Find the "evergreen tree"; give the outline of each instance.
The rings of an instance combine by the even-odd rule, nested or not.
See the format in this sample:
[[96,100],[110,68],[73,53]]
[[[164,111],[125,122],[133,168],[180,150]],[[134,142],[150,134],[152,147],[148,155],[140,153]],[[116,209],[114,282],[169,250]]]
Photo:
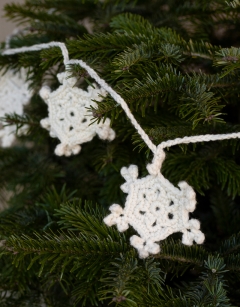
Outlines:
[[[26,68],[33,93],[30,103],[25,108],[25,115],[8,114],[2,119],[5,125],[16,125],[16,130],[27,124],[28,133],[18,136],[17,142],[11,148],[0,148],[0,196],[7,195],[8,206],[0,212],[0,306],[36,307],[99,306],[170,306],[181,307],[240,306],[240,143],[239,139],[176,146],[169,148],[163,167],[163,175],[175,185],[182,180],[187,181],[197,193],[197,210],[190,215],[201,220],[201,228],[207,238],[203,245],[184,246],[181,242],[181,234],[174,234],[162,242],[160,253],[142,260],[128,241],[134,229],[121,233],[114,227],[107,227],[102,220],[108,213],[108,207],[115,202],[124,206],[126,195],[120,189],[123,179],[120,173],[121,168],[130,164],[138,165],[142,177],[147,174],[146,164],[152,160],[152,155],[120,107],[109,95],[89,111],[95,122],[108,117],[117,136],[113,142],[104,142],[96,136],[91,142],[83,144],[81,153],[70,157],[59,157],[54,154],[54,149],[59,141],[50,137],[48,132],[40,126],[40,120],[47,116],[47,106],[38,93],[43,84],[48,83],[53,90],[59,87],[56,75],[64,69],[61,51],[55,48],[6,56],[0,55],[0,68],[4,71],[11,69],[17,72],[22,67]],[[83,59],[125,99],[133,114],[156,145],[163,141],[179,137],[204,134],[232,133],[240,131],[240,50],[239,45],[240,1],[208,0],[118,0],[26,0],[24,5],[10,4],[5,5],[6,17],[23,26],[25,30],[14,36],[9,43],[12,48],[54,41],[65,42],[71,59]],[[68,69],[79,81],[79,87],[85,89],[94,82],[79,65],[71,65]]]

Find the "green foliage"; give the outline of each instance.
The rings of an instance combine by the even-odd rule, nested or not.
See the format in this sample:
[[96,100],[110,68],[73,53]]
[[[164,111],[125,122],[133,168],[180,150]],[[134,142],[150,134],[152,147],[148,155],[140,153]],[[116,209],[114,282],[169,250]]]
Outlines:
[[240,49],[235,47],[230,47],[232,48],[222,48],[219,52],[215,52],[217,57],[215,61],[217,66],[225,66],[224,69],[225,71],[222,76],[224,76],[232,72],[236,69],[239,69],[240,67]]
[[[0,306],[38,307],[123,306],[156,307],[187,307],[240,306],[240,213],[239,204],[240,188],[239,143],[238,139],[219,142],[180,145],[167,149],[167,157],[162,169],[164,176],[176,185],[184,179],[197,191],[197,210],[190,215],[200,220],[202,229],[206,236],[204,246],[186,246],[181,243],[181,235],[177,233],[161,242],[161,252],[144,260],[138,258],[137,251],[129,244],[129,238],[136,232],[131,228],[121,234],[116,227],[107,227],[102,221],[108,213],[107,207],[114,203],[124,205],[127,196],[119,189],[124,180],[120,174],[121,167],[134,164],[139,167],[140,177],[147,174],[146,165],[152,158],[150,151],[132,126],[119,105],[109,95],[88,110],[93,122],[109,118],[117,136],[111,144],[95,138],[90,142],[83,145],[80,155],[60,158],[53,153],[59,141],[50,137],[48,132],[40,126],[40,119],[47,117],[47,106],[37,93],[43,84],[48,84],[54,91],[59,85],[56,75],[64,70],[62,54],[58,47],[44,50],[9,56],[0,56],[0,67],[3,72],[9,69],[18,70],[25,66],[34,94],[23,115],[7,114],[1,119],[4,125],[16,125],[17,140],[13,147],[0,149],[0,201],[8,202],[0,210]],[[54,41],[66,42],[70,58],[83,59],[124,98],[137,120],[156,145],[167,140],[191,135],[231,133],[240,131],[239,105],[240,83],[239,15],[240,11],[239,1],[207,0],[190,1],[170,0],[109,0],[105,1],[89,0],[26,0],[24,5],[8,3],[5,7],[6,17],[22,26],[24,30],[13,36],[9,42],[12,48]],[[70,65],[67,69],[78,81],[76,85],[84,89],[94,82],[79,65]],[[21,134],[22,128],[26,129],[25,134]]]
[[240,4],[239,0],[233,0],[235,1],[227,2],[226,0],[226,2],[228,5],[233,7],[234,8],[235,8],[240,5]]

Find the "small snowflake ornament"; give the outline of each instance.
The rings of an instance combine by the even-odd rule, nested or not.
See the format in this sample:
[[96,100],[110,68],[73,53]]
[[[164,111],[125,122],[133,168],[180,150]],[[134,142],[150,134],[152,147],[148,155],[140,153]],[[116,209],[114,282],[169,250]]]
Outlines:
[[[140,236],[134,235],[130,238],[131,245],[137,249],[141,258],[145,258],[150,254],[155,254],[160,252],[160,247],[156,242],[163,240],[173,233],[178,232],[183,232],[182,243],[186,245],[192,245],[194,241],[199,244],[203,243],[204,239],[204,235],[200,230],[200,224],[198,220],[194,219],[189,219],[189,212],[195,211],[196,202],[195,191],[185,182],[180,182],[177,188],[170,183],[160,172],[160,167],[161,163],[156,156],[153,162],[147,166],[149,175],[143,178],[138,179],[138,167],[132,164],[129,168],[123,167],[120,172],[126,181],[121,187],[122,191],[128,194],[124,209],[116,203],[110,207],[111,214],[103,220],[109,226],[116,224],[120,232],[127,230],[130,224],[138,233]],[[163,151],[159,160],[163,161],[165,155]]]
[[[17,73],[12,72],[14,71],[9,70],[4,74],[0,72],[0,117],[4,117],[6,114],[10,114],[15,113],[19,115],[23,115],[24,107],[29,101],[32,93],[28,88],[28,84],[26,81],[26,73],[24,69],[21,69],[21,71]],[[5,126],[0,121],[0,143],[2,147],[6,147],[11,146],[15,139],[14,133],[16,128],[15,125]]]
[[112,141],[115,137],[115,132],[110,127],[110,120],[107,118],[104,123],[103,120],[99,123],[91,123],[91,118],[87,109],[91,106],[96,108],[97,104],[93,100],[99,101],[103,100],[100,96],[105,96],[106,92],[102,89],[99,89],[94,83],[94,88],[90,86],[86,91],[74,86],[77,82],[76,78],[70,78],[66,72],[64,72],[57,75],[59,81],[62,85],[57,90],[52,92],[48,87],[44,86],[40,91],[40,95],[48,105],[49,117],[41,120],[41,125],[50,131],[50,137],[56,137],[62,142],[56,147],[55,151],[56,155],[63,156],[61,155],[69,156],[72,154],[77,154],[80,152],[81,148],[80,144],[91,141],[96,134],[102,139]]

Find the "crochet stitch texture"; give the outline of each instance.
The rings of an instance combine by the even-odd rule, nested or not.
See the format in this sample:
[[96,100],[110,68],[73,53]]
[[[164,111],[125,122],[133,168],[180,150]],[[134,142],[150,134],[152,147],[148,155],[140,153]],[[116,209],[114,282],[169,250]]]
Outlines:
[[160,169],[156,172],[154,163],[147,166],[150,175],[138,180],[138,169],[136,165],[131,165],[129,168],[123,167],[120,172],[126,181],[121,187],[122,191],[128,194],[124,209],[116,203],[109,208],[111,212],[103,221],[109,226],[116,224],[120,232],[127,230],[130,224],[137,232],[140,236],[133,235],[130,239],[130,244],[137,249],[141,258],[145,258],[152,254],[160,253],[160,246],[155,243],[163,240],[173,233],[178,232],[183,232],[182,243],[186,245],[192,245],[194,241],[199,244],[203,243],[205,236],[200,230],[200,224],[198,220],[194,219],[189,219],[189,212],[195,211],[196,202],[195,191],[185,182],[178,183],[179,189],[175,187],[160,173]]
[[[21,69],[21,71],[17,73],[12,72],[14,71],[9,70],[4,74],[0,73],[0,117],[4,117],[6,114],[10,114],[15,113],[19,115],[23,115],[24,107],[28,102],[31,96],[31,92],[28,88],[28,84],[26,81],[26,74],[24,69]],[[15,125],[3,126],[3,123],[0,122],[0,143],[2,147],[7,147],[11,146],[15,139],[15,134],[14,136],[15,129]]]
[[110,120],[107,118],[104,123],[102,119],[99,123],[95,122],[91,124],[91,117],[87,108],[96,107],[97,103],[92,100],[100,101],[103,99],[98,95],[105,96],[107,91],[100,89],[94,84],[94,88],[90,86],[86,91],[74,86],[77,82],[76,78],[68,78],[68,74],[65,72],[57,75],[59,82],[63,84],[56,90],[52,92],[48,87],[44,86],[40,91],[40,95],[48,105],[49,117],[44,119],[40,122],[42,126],[50,131],[50,137],[56,137],[62,142],[55,148],[55,154],[60,156],[64,155],[69,156],[72,154],[77,154],[80,152],[81,148],[80,144],[91,141],[96,134],[102,139],[112,141],[115,137],[115,132],[110,127]]

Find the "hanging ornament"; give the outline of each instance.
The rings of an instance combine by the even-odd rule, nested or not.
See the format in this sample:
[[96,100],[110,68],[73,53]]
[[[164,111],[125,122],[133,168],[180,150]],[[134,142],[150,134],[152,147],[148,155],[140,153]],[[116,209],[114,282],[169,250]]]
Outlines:
[[[21,116],[23,113],[24,106],[28,103],[32,93],[28,88],[28,84],[26,81],[26,73],[24,69],[22,69],[16,73],[9,69],[5,74],[0,73],[0,117],[4,117],[7,114],[12,114],[14,113]],[[4,126],[4,122],[0,122],[0,143],[2,147],[6,147],[11,146],[15,139],[14,133],[16,129],[15,125]]]
[[[130,239],[131,245],[137,249],[141,258],[145,258],[150,254],[155,254],[160,252],[160,246],[155,243],[163,240],[173,233],[178,232],[183,232],[182,243],[188,245],[192,245],[194,241],[199,244],[203,243],[204,239],[203,233],[199,230],[200,224],[198,220],[194,219],[189,219],[189,212],[195,211],[196,202],[195,191],[185,182],[178,183],[179,189],[174,186],[160,173],[159,162],[155,157],[155,161],[147,166],[149,175],[138,180],[138,169],[136,165],[131,165],[129,168],[123,167],[120,172],[126,181],[121,187],[122,191],[128,194],[124,209],[120,206],[115,204],[110,207],[111,214],[103,220],[109,226],[116,224],[120,232],[127,230],[130,224],[137,232],[140,236],[133,235]],[[165,155],[163,151],[161,157],[162,159]]]
[[106,91],[97,87],[96,84],[88,87],[87,92],[75,86],[77,81],[76,78],[70,78],[66,71],[57,75],[59,81],[62,85],[57,90],[52,92],[47,86],[43,87],[40,91],[40,95],[48,105],[49,117],[41,120],[41,125],[50,131],[50,137],[56,137],[62,142],[55,148],[55,154],[60,156],[64,155],[69,156],[72,154],[77,154],[80,152],[81,148],[80,144],[91,141],[96,134],[102,139],[112,141],[115,137],[115,132],[110,127],[110,119],[102,120],[98,124],[97,122],[91,123],[92,118],[87,108],[93,107],[97,107],[97,103],[92,100],[101,101],[106,94]]
[[[194,212],[196,205],[196,196],[194,190],[185,182],[179,182],[178,188],[172,185],[161,173],[161,167],[165,157],[164,149],[175,145],[236,138],[240,138],[240,133],[208,135],[203,135],[180,138],[163,142],[157,146],[153,144],[149,137],[136,120],[123,98],[110,87],[94,70],[81,60],[69,60],[67,48],[64,43],[52,42],[51,43],[19,48],[5,51],[4,54],[15,54],[21,52],[34,51],[57,46],[62,52],[65,66],[69,64],[79,65],[86,70],[91,77],[100,85],[101,89],[94,89],[89,88],[87,93],[74,88],[75,79],[69,81],[64,74],[59,76],[59,81],[64,84],[52,94],[48,88],[42,88],[41,95],[48,103],[50,117],[42,121],[42,125],[49,129],[52,136],[56,136],[62,141],[56,154],[70,154],[79,152],[81,143],[91,140],[97,132],[101,138],[112,140],[115,135],[107,121],[99,126],[102,130],[100,134],[97,127],[87,133],[82,124],[86,117],[85,106],[93,105],[92,99],[99,100],[98,94],[105,95],[106,90],[122,108],[133,125],[154,156],[152,163],[146,166],[149,173],[145,178],[138,178],[138,168],[134,165],[122,168],[121,173],[126,181],[121,187],[122,191],[128,194],[124,209],[116,203],[110,207],[111,214],[105,217],[104,221],[108,226],[117,225],[118,230],[122,232],[128,229],[130,224],[140,235],[133,235],[130,239],[131,245],[137,249],[141,258],[160,252],[159,242],[175,232],[183,232],[182,243],[186,245],[192,245],[194,241],[199,244],[204,243],[204,235],[200,230],[200,224],[198,220],[189,218],[189,212]],[[76,136],[69,138],[71,130],[77,131]],[[75,115],[82,120],[78,121],[70,120]]]

